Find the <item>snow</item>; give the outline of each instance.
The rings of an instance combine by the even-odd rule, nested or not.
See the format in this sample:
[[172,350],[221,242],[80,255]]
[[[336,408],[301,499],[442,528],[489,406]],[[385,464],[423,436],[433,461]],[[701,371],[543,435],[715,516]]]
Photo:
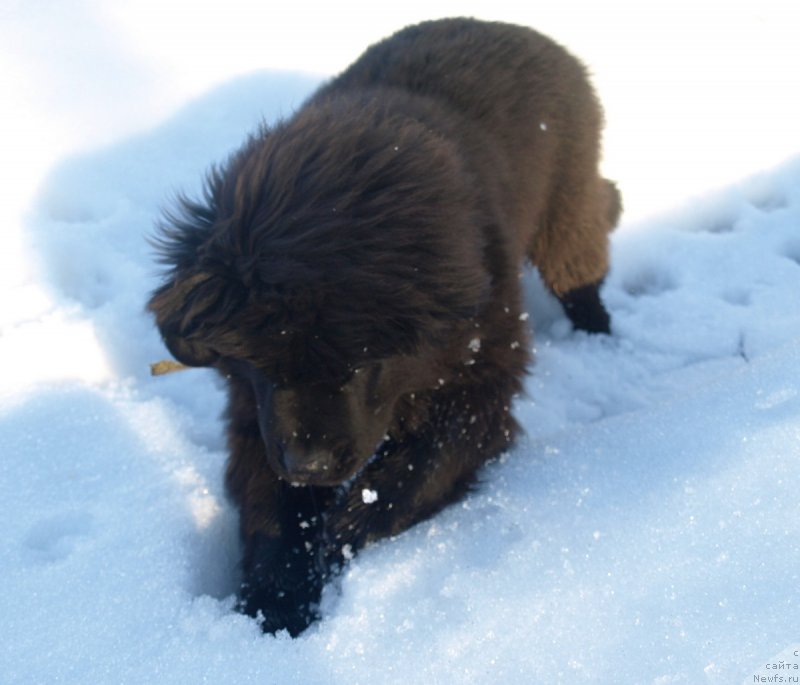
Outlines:
[[[346,32],[329,5],[274,16],[256,15],[246,2],[233,2],[224,14],[198,6],[192,31],[178,3],[126,2],[126,10],[91,0],[72,0],[46,8],[37,3],[11,3],[2,10],[0,70],[18,97],[2,113],[4,240],[0,318],[0,578],[0,681],[4,683],[444,683],[736,683],[795,674],[800,590],[800,307],[800,99],[794,86],[800,60],[789,3],[685,4],[605,4],[569,2],[535,17],[519,3],[495,3],[494,15],[470,3],[366,9]],[[179,189],[195,191],[208,164],[225,156],[259,120],[285,115],[326,74],[344,66],[367,43],[410,21],[457,12],[530,23],[566,41],[589,60],[608,111],[606,170],[622,187],[628,211],[613,241],[613,267],[603,292],[615,330],[608,338],[576,334],[534,273],[524,280],[537,361],[514,410],[527,433],[513,450],[485,469],[478,490],[432,520],[360,554],[325,596],[323,620],[300,639],[262,635],[255,622],[233,611],[237,574],[236,516],[223,494],[222,386],[205,370],[150,378],[147,364],[166,355],[143,305],[158,276],[146,239],[161,206]],[[677,56],[668,27],[684,30]],[[209,42],[224,39],[230,49],[205,49]],[[575,23],[576,7],[589,18]]]
[[371,504],[377,501],[379,497],[377,491],[370,489],[366,488],[362,490],[362,501],[367,504]]

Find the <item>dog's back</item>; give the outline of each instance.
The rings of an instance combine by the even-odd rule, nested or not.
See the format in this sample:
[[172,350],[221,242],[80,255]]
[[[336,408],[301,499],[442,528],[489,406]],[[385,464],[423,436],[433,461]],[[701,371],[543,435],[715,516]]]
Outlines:
[[619,197],[614,188],[598,175],[599,152],[603,114],[582,64],[560,45],[536,31],[521,26],[464,19],[447,19],[414,25],[369,48],[352,66],[317,92],[314,101],[344,95],[355,90],[393,88],[437,101],[456,124],[463,148],[492,207],[495,228],[504,233],[500,241],[513,247],[513,258],[527,254],[540,269],[546,282],[559,296],[588,283],[597,283],[608,269],[606,235],[619,216]]

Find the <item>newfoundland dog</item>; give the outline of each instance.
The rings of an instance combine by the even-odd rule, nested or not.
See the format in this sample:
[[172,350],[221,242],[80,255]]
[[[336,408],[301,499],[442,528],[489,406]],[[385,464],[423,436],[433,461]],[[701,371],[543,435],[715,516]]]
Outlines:
[[181,198],[177,210],[166,214],[158,239],[160,255],[170,271],[148,303],[168,349],[184,365],[215,367],[228,383],[227,433],[230,452],[225,484],[240,511],[243,548],[240,609],[261,619],[264,631],[286,630],[296,636],[318,617],[318,604],[325,581],[365,544],[398,534],[465,494],[482,464],[508,448],[518,428],[509,410],[524,377],[530,349],[521,302],[520,272],[527,256],[578,329],[608,333],[609,317],[597,293],[608,267],[608,234],[619,218],[620,198],[615,186],[597,174],[602,113],[583,66],[560,46],[528,28],[456,18],[412,26],[369,48],[351,67],[321,87],[288,119],[256,131],[224,165],[211,169],[202,199]]

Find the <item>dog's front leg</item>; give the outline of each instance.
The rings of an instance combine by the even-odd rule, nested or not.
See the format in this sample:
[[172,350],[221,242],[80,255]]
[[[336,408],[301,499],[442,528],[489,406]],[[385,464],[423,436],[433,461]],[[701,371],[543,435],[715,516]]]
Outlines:
[[328,573],[324,565],[322,541],[322,512],[328,492],[310,487],[294,487],[278,478],[265,464],[263,444],[257,431],[242,431],[230,440],[232,451],[227,478],[229,492],[240,508],[240,528],[244,549],[242,564],[242,583],[239,594],[239,610],[260,619],[263,631],[272,633],[285,628],[295,637],[317,618],[317,605]]
[[326,518],[328,553],[336,561],[347,560],[364,545],[382,538],[398,534],[434,514],[463,495],[473,483],[477,469],[509,446],[517,427],[509,409],[515,383],[512,379],[505,383],[498,379],[492,383],[463,387],[437,393],[430,421],[418,431],[397,440],[390,439],[383,445],[374,459],[329,509]]
[[[322,519],[316,504],[319,493],[308,487],[293,488],[279,481],[276,486],[282,491],[277,499],[270,501],[269,506],[278,505],[279,532],[271,526],[244,531],[244,552],[242,564],[243,579],[239,599],[241,611],[261,619],[264,632],[272,633],[285,628],[293,636],[298,635],[318,618],[318,606],[322,590],[329,574],[325,564],[322,540]],[[243,526],[247,524],[247,513],[243,510]],[[263,505],[255,504],[263,511]]]

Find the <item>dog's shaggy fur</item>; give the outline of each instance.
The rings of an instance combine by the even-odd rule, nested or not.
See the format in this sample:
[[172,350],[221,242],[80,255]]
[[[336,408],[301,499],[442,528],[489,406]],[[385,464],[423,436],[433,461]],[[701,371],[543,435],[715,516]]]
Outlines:
[[527,256],[578,328],[607,333],[610,321],[597,293],[608,267],[607,236],[621,211],[617,189],[597,174],[602,113],[581,64],[551,40],[523,27],[458,19],[431,22],[408,28],[372,47],[344,73],[319,89],[290,119],[256,132],[224,166],[211,171],[203,201],[182,200],[179,212],[167,216],[159,241],[170,276],[148,303],[170,352],[185,364],[216,367],[229,383],[227,487],[240,510],[244,550],[241,607],[250,615],[262,614],[264,630],[299,633],[315,618],[321,590],[331,571],[368,542],[399,533],[463,495],[481,465],[508,447],[518,428],[508,410],[525,374],[529,346],[521,308],[520,269]]

